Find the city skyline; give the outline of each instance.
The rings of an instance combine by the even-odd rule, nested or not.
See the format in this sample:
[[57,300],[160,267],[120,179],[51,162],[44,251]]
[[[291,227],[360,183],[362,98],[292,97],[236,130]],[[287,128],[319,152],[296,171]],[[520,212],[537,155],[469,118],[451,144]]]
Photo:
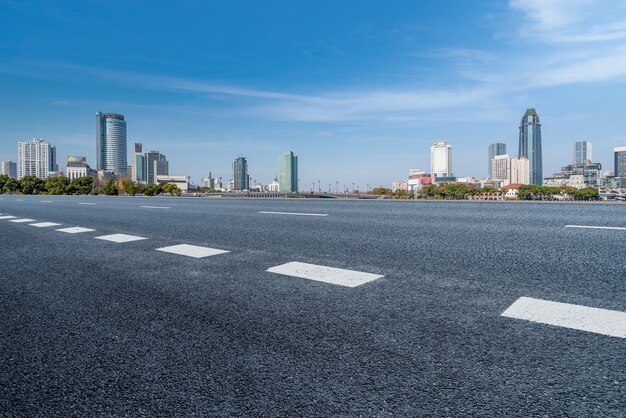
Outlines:
[[[520,111],[531,106],[539,110],[543,124],[544,177],[571,161],[571,143],[585,140],[595,143],[594,158],[610,170],[614,147],[624,145],[626,130],[619,122],[619,88],[626,74],[620,42],[626,36],[612,27],[626,11],[618,2],[609,2],[615,21],[604,22],[604,17],[585,2],[552,3],[511,1],[499,4],[481,1],[452,8],[444,3],[418,9],[410,2],[400,2],[381,14],[377,2],[364,2],[358,11],[345,5],[338,6],[336,18],[324,12],[330,3],[320,2],[302,9],[319,18],[308,38],[295,29],[302,21],[304,12],[287,7],[279,20],[261,6],[221,5],[217,15],[210,6],[197,3],[189,8],[129,5],[104,28],[97,24],[102,15],[97,6],[89,8],[8,4],[1,6],[3,38],[21,48],[0,51],[1,86],[6,93],[0,100],[6,120],[0,136],[0,160],[16,160],[13,143],[24,138],[40,137],[57,145],[61,162],[67,155],[83,155],[96,168],[91,115],[99,109],[122,113],[129,120],[128,143],[148,143],[168,156],[171,172],[189,175],[197,184],[209,169],[227,178],[233,156],[245,153],[256,178],[268,183],[275,175],[275,157],[286,149],[294,149],[308,161],[299,171],[302,185],[318,180],[319,172],[325,173],[322,183],[388,184],[416,166],[428,170],[430,143],[440,139],[455,145],[455,175],[486,177],[488,166],[474,164],[484,158],[484,146],[499,141],[515,149]],[[164,34],[152,27],[130,29],[146,12],[157,23],[173,15],[175,21],[204,21],[214,15],[228,16],[223,23],[198,25],[197,29]],[[93,48],[85,39],[106,37],[124,49]],[[246,22],[250,30],[237,36],[228,29],[232,24]],[[196,39],[222,39],[204,49]],[[258,32],[268,33],[265,43],[255,38]],[[148,46],[155,44],[162,46],[157,55]],[[533,56],[533,69],[523,63]],[[437,27],[456,28],[443,34]],[[58,22],[66,22],[65,29],[58,31]],[[39,27],[35,34],[26,28]]]

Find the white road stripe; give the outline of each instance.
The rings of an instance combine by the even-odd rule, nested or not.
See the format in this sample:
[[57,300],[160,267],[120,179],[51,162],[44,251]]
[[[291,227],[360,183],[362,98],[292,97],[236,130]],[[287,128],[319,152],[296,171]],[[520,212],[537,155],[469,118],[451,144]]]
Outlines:
[[167,246],[169,247],[158,248],[157,251],[160,251],[175,254],[187,256],[195,258],[201,258],[230,252],[228,251],[204,247],[185,244],[179,244],[181,245]]
[[22,218],[20,219],[14,219],[9,221],[9,222],[20,223],[35,222],[35,220],[34,219],[26,218]]
[[62,225],[58,223],[48,222],[41,222],[39,223],[34,223],[30,224],[30,226],[39,227],[49,227]]
[[597,226],[575,225],[567,225],[564,227],[569,228],[577,228],[594,229],[598,229],[617,230],[626,230],[626,227],[617,227]]
[[44,203],[52,203],[52,201],[46,200],[42,200],[39,202]]
[[123,243],[141,240],[145,240],[147,238],[142,237],[124,234],[110,234],[112,235],[107,235],[103,236],[95,237],[97,239],[109,241],[117,243]]
[[9,219],[15,219],[16,217],[17,216],[5,215],[4,216],[0,216],[0,220]]
[[96,205],[96,203],[84,202],[81,202],[77,204],[81,205]]
[[281,212],[263,211],[259,211],[258,213],[263,214],[269,214],[284,215],[305,216],[313,216],[324,217],[328,216],[328,214],[308,213],[301,213]]
[[69,227],[67,228],[57,229],[57,231],[73,234],[80,233],[96,231],[93,229],[86,228],[80,227]]
[[350,270],[341,269],[317,265],[298,262],[292,262],[270,268],[266,271],[274,273],[333,284],[349,287],[355,287],[374,280],[384,277],[383,275],[374,274]]
[[551,325],[601,334],[615,337],[626,338],[626,312],[615,311],[579,305],[563,303],[525,297],[521,297],[500,315],[505,317],[524,320]]
[[156,209],[169,209],[172,207],[156,206],[140,206],[141,208]]

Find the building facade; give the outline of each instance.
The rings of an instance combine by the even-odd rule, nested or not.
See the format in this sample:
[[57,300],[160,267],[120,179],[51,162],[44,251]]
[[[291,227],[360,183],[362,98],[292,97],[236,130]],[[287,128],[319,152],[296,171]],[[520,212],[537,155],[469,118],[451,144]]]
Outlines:
[[0,166],[0,174],[5,175],[9,176],[8,177],[13,179],[17,179],[18,174],[17,167],[17,163],[12,161],[2,161],[1,165]]
[[249,190],[249,179],[247,163],[247,159],[241,156],[236,158],[233,164],[233,175],[234,181],[233,186],[233,190],[238,191]]
[[72,180],[82,177],[86,177],[90,176],[94,177],[97,175],[97,171],[90,168],[90,167],[86,162],[86,157],[82,156],[68,156],[66,167],[66,177]]
[[601,183],[602,164],[598,163],[593,163],[587,159],[586,162],[579,164],[572,164],[562,167],[560,172],[554,173],[552,177],[545,179],[545,184],[552,186],[569,186],[578,188],[591,187],[599,187]]
[[506,144],[502,143],[493,143],[488,146],[488,177],[492,179],[492,161],[496,156],[503,155],[507,154],[506,149]]
[[298,157],[291,151],[282,154],[279,158],[279,175],[278,180],[280,192],[287,192],[298,193]]
[[133,151],[131,165],[132,167],[130,176],[132,181],[145,184],[147,182],[146,163],[146,158],[143,152],[143,148],[141,143],[135,143]]
[[511,184],[529,184],[530,180],[530,162],[525,158],[509,157],[507,154],[503,155],[495,156],[492,162],[492,179],[500,183],[500,187]]
[[112,172],[118,175],[127,175],[127,126],[123,115],[111,113],[106,113],[98,112],[96,115],[96,169],[106,171]]
[[158,151],[150,151],[145,153],[143,158],[145,162],[144,170],[146,174],[145,181],[149,184],[157,184],[156,176],[165,176],[169,175],[169,164],[165,156]]
[[528,158],[530,165],[530,184],[539,185],[543,185],[542,156],[542,149],[541,126],[538,114],[534,108],[527,109],[521,120],[519,131],[519,158]]
[[431,177],[453,177],[452,168],[452,149],[451,145],[444,141],[437,141],[431,145]]
[[626,177],[626,145],[621,147],[614,147],[614,176],[619,177]]
[[574,144],[574,156],[573,160],[574,164],[583,164],[587,161],[592,161],[592,146],[591,142],[587,141],[579,141]]
[[18,141],[18,151],[17,178],[20,179],[26,176],[34,176],[43,179],[47,179],[57,166],[55,158],[56,152],[53,152],[54,147],[42,139],[33,139],[33,140]]

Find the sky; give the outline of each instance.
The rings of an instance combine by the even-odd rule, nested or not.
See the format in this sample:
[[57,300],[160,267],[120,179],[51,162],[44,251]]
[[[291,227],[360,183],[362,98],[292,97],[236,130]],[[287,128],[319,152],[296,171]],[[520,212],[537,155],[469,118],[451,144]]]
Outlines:
[[406,178],[410,169],[430,170],[430,144],[445,139],[453,146],[453,171],[456,176],[487,176],[487,144],[506,142],[508,154],[518,154],[518,123],[527,108],[536,107],[542,126],[545,177],[571,162],[574,141],[592,141],[594,160],[612,171],[612,147],[626,145],[626,124],[623,112],[626,89],[626,3],[621,0],[383,1],[272,0],[140,1],[53,1],[1,0],[0,9],[0,160],[17,160],[17,140],[42,137],[57,146],[57,159],[62,168],[68,155],[83,155],[95,166],[95,112],[123,113],[127,121],[129,158],[134,141],[168,156],[171,175],[188,175],[197,183],[210,171],[215,177],[232,178],[232,161],[239,155],[247,156],[250,178],[267,185],[277,175],[279,155],[291,149],[299,158],[300,188],[306,190],[319,180],[323,188],[355,184],[362,189]]

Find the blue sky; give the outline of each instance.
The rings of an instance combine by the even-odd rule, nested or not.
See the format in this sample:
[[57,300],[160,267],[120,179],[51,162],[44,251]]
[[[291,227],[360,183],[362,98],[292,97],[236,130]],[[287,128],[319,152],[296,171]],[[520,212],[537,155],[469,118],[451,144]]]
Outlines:
[[486,176],[488,143],[505,142],[510,153],[517,154],[518,123],[527,107],[536,107],[543,125],[544,174],[548,175],[571,161],[574,141],[591,140],[595,159],[612,171],[612,147],[626,144],[626,125],[623,110],[626,88],[626,3],[620,0],[400,1],[168,1],[4,1],[0,5],[0,160],[16,159],[18,139],[42,137],[57,145],[60,166],[68,155],[85,155],[95,165],[95,111],[123,113],[128,121],[129,152],[133,142],[142,142],[145,148],[161,150],[170,160],[170,174],[191,176],[196,182],[210,170],[226,180],[232,177],[232,160],[240,154],[247,156],[251,177],[267,185],[278,172],[278,154],[291,149],[298,155],[302,189],[319,180],[326,189],[329,184],[388,185],[393,180],[405,178],[410,168],[429,170],[429,145],[440,138],[453,144],[453,171],[460,176]]

